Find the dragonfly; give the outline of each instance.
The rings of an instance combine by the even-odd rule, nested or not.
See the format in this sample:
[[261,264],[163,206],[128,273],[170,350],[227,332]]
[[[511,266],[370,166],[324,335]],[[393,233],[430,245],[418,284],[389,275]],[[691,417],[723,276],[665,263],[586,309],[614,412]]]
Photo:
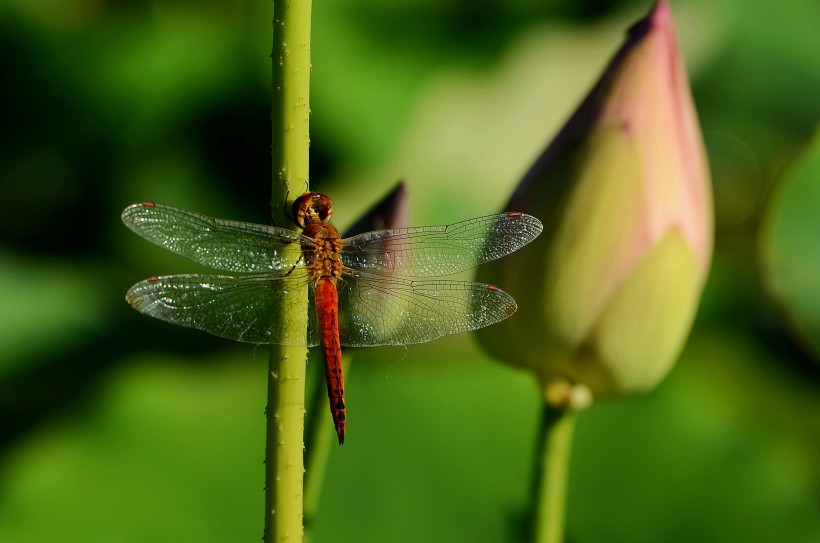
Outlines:
[[158,203],[146,202],[129,205],[122,214],[124,224],[143,238],[167,250],[229,275],[189,274],[153,276],[134,285],[127,292],[126,301],[139,312],[167,322],[204,331],[223,338],[248,343],[314,347],[322,345],[330,410],[340,445],[344,443],[347,421],[341,347],[401,346],[428,342],[444,336],[475,330],[509,318],[518,308],[513,298],[496,286],[475,282],[434,278],[452,275],[514,252],[536,238],[544,228],[537,218],[523,213],[507,212],[444,225],[370,231],[343,239],[330,223],[333,202],[323,193],[307,192],[293,201],[292,218],[302,232],[271,226],[214,218]]

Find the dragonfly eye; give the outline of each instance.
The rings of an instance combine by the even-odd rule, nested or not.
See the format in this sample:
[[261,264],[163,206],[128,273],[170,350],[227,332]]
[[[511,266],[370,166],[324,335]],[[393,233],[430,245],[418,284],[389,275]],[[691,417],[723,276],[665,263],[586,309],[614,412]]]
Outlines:
[[297,225],[304,229],[307,224],[324,223],[330,220],[332,213],[332,204],[330,198],[323,194],[314,192],[309,192],[302,195],[294,201],[293,208],[293,213]]

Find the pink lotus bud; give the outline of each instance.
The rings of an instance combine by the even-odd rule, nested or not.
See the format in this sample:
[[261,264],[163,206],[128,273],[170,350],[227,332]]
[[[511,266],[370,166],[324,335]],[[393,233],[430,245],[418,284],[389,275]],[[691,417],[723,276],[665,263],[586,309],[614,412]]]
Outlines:
[[481,268],[480,280],[496,284],[515,297],[520,307],[518,316],[479,332],[481,343],[502,361],[535,369],[548,401],[572,408],[593,399],[650,389],[671,370],[690,330],[711,259],[712,243],[712,207],[706,158],[682,60],[676,43],[668,1],[660,0],[647,18],[636,24],[595,87],[519,185],[506,209],[528,212],[544,221],[544,234],[526,249]]

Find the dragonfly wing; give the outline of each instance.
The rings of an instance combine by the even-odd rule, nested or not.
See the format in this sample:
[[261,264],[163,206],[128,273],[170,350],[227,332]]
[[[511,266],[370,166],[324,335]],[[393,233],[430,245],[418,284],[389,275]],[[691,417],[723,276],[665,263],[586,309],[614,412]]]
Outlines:
[[280,278],[267,275],[227,276],[186,274],[153,277],[136,284],[126,293],[126,300],[138,311],[167,322],[205,331],[220,337],[248,343],[316,346],[319,342],[318,322],[313,292],[309,294],[307,340],[304,331],[288,327],[288,322],[304,322],[304,318],[291,313],[305,307],[296,296],[308,295],[304,287],[308,283],[305,276]]
[[537,218],[522,213],[504,213],[467,220],[449,225],[374,231],[343,239],[342,263],[349,268],[377,273],[384,272],[411,277],[427,277],[449,275],[471,268],[485,262],[497,259],[517,250],[533,240],[541,233],[543,226]]
[[269,226],[218,219],[161,204],[144,203],[127,206],[122,215],[122,221],[133,231],[144,238],[170,251],[215,269],[243,273],[273,272],[276,276],[289,273],[294,267],[303,265],[300,251],[285,250],[296,244],[313,247],[310,239],[290,230]]
[[377,274],[360,273],[356,276],[346,275],[338,280],[340,338],[342,345],[356,347],[384,345],[404,345],[428,342],[446,335],[470,331],[496,323],[512,315],[518,307],[512,297],[496,287],[480,283],[444,280],[414,280]]

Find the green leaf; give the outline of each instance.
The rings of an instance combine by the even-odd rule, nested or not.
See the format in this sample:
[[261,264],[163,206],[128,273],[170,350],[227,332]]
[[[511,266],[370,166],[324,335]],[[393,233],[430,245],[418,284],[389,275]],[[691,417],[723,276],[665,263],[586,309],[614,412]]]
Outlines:
[[820,233],[820,132],[817,132],[803,154],[782,178],[769,204],[761,234],[760,249],[767,289],[784,311],[792,331],[820,358],[820,243],[817,238]]

